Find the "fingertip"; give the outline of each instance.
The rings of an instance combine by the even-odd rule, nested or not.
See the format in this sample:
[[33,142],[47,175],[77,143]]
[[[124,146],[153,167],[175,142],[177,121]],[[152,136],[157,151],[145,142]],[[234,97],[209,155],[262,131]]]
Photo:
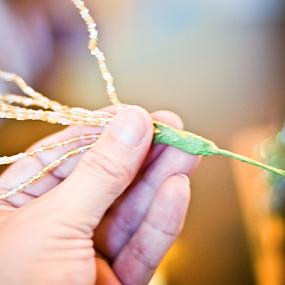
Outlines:
[[189,174],[192,174],[198,167],[202,160],[202,156],[192,155],[192,163],[191,170],[190,168]]
[[170,178],[178,180],[178,183],[181,183],[182,186],[187,186],[189,189],[190,185],[190,181],[189,176],[187,176],[186,174],[180,173],[182,174],[177,174]]
[[187,212],[191,199],[190,182],[189,178],[184,174],[177,174],[168,178],[162,186],[160,191],[161,203],[165,204],[163,206],[168,208],[169,215],[168,220],[168,227],[171,232],[176,236],[180,234],[182,230],[184,225]]
[[103,135],[103,141],[106,136],[111,135],[111,137],[117,141],[127,145],[131,147],[137,147],[143,143],[147,140],[149,144],[153,134],[153,125],[152,120],[148,112],[144,109],[138,106],[129,106],[121,109],[109,126],[106,131]]
[[190,180],[188,176],[184,174],[180,173],[182,174],[176,174],[172,176],[169,177],[165,182],[165,190],[170,192],[169,193],[172,197],[173,201],[177,200],[182,201],[188,201],[189,203],[190,197]]
[[126,110],[131,110],[135,111],[139,114],[143,115],[148,128],[152,130],[153,130],[153,120],[150,113],[147,110],[140,106],[136,105],[127,105],[125,109]]
[[164,110],[160,111],[157,111],[151,114],[153,119],[169,125],[175,128],[182,129],[184,128],[184,125],[182,119],[175,113],[170,111]]

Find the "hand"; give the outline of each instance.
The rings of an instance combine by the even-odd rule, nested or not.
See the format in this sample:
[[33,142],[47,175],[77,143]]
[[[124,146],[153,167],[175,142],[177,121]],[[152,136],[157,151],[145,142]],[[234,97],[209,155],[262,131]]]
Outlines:
[[[82,156],[70,159],[47,176],[29,188],[0,204],[0,283],[7,285],[43,285],[47,284],[60,285],[80,284],[84,285],[105,284],[147,284],[161,260],[182,229],[190,195],[188,178],[184,174],[191,173],[198,159],[166,146],[155,146],[150,150],[153,133],[152,121],[150,115],[140,107],[126,107],[114,120],[96,143],[94,148]],[[36,157],[27,158],[11,166],[0,178],[0,190],[6,191],[26,180],[36,173],[45,165],[68,150],[70,146],[40,154]],[[84,133],[98,132],[98,129],[90,127],[71,127],[38,143],[34,148]],[[160,111],[152,114],[152,118],[177,127],[182,127],[180,120],[173,113]]]

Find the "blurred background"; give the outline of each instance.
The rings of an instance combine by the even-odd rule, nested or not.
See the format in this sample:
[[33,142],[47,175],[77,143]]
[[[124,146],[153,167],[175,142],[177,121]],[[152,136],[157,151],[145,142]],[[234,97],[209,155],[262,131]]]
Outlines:
[[[105,52],[110,67],[114,74],[119,95],[123,102],[141,105],[149,110],[168,109],[177,112],[183,118],[187,129],[216,141],[220,146],[259,157],[262,144],[267,137],[273,136],[282,127],[285,103],[285,70],[284,51],[285,35],[284,30],[285,2],[280,0],[124,0],[89,0],[88,4],[97,20],[100,31],[100,45]],[[222,158],[206,158],[192,178],[192,202],[184,231],[164,262],[155,284],[204,285],[245,285],[262,284],[267,285],[284,284],[284,277],[274,262],[276,247],[271,249],[276,232],[274,227],[272,243],[272,219],[264,200],[271,186],[265,185],[263,173]],[[82,106],[95,109],[107,104],[104,87],[94,60],[87,51],[86,31],[74,7],[67,1],[45,0],[39,1],[11,0],[0,2],[0,68],[20,73],[36,88],[51,98],[72,106]],[[61,128],[38,122],[26,122],[2,121],[0,128],[0,155],[12,154],[23,150],[36,140]],[[254,192],[253,187],[266,194],[261,197]],[[260,253],[270,251],[269,261]],[[272,272],[269,276],[261,276],[259,272]],[[3,92],[11,86],[0,85]],[[263,249],[263,239],[266,247],[269,243],[269,250]]]

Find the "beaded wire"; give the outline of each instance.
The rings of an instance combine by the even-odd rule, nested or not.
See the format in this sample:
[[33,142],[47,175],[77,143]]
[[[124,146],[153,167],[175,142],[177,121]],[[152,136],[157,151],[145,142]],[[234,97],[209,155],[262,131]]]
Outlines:
[[63,147],[77,142],[80,141],[94,140],[98,138],[99,135],[93,134],[89,134],[91,135],[83,135],[72,138],[58,142],[52,144],[44,145],[37,149],[21,153],[19,153],[15,155],[7,157],[8,156],[0,157],[0,165],[5,165],[14,163],[19,160],[24,158],[36,156],[38,154],[47,151],[52,150],[59,147]]
[[27,181],[20,184],[18,186],[11,190],[5,193],[0,196],[0,200],[3,200],[8,198],[20,192],[22,192],[28,187],[35,183],[47,174],[49,173],[64,162],[66,160],[72,157],[81,153],[83,153],[94,146],[94,144],[91,144],[80,147],[79,147],[68,152],[58,158],[51,163],[46,166],[38,173],[32,177]]
[[[18,75],[0,70],[0,79],[16,84],[27,97],[11,94],[3,94],[0,98],[0,118],[11,118],[19,120],[41,120],[52,124],[73,125],[87,125],[105,127],[112,121],[114,115],[110,113],[106,112],[93,111],[82,108],[71,108],[54,101],[50,100],[26,84],[26,82]],[[285,177],[285,170],[274,167],[244,156],[221,149],[211,141],[192,133],[178,130],[158,122],[154,122],[154,143],[170,145],[190,154],[206,156],[217,155],[232,158],[260,168],[269,172],[277,174]],[[123,108],[117,96],[112,75],[108,69],[104,55],[97,45],[98,35],[96,28],[96,24],[91,16],[89,11],[82,0],[70,0],[78,9],[82,18],[86,25],[89,33],[89,48],[91,55],[97,59],[101,74],[106,83],[106,92],[111,103],[121,108]],[[15,188],[0,195],[0,199],[6,199],[24,190],[39,180],[66,160],[73,156],[86,151],[94,146],[94,142],[76,148],[68,152],[56,159],[27,181],[20,184]],[[87,135],[83,135],[79,138],[71,138],[65,141],[41,147],[38,149],[30,152],[22,153],[9,157],[4,157],[0,158],[0,164],[9,164],[29,156],[34,156],[39,153],[57,147],[61,147],[80,140],[87,140],[92,138]],[[93,138],[96,140],[99,135]]]
[[[22,120],[39,120],[53,124],[70,125],[88,125],[100,127],[106,127],[112,120],[114,115],[108,112],[97,111],[93,111],[77,107],[71,108],[49,99],[29,86],[21,77],[16,74],[0,70],[0,79],[6,82],[14,83],[27,97],[13,94],[1,94],[0,99],[0,118]],[[80,0],[70,0],[79,11],[81,17],[87,27],[89,38],[89,42],[88,47],[90,52],[97,60],[102,77],[106,84],[106,92],[110,102],[114,105],[121,107],[114,85],[114,79],[107,66],[105,57],[103,53],[97,45],[98,37],[98,32],[96,28],[96,24],[84,2]],[[94,142],[75,148],[61,156],[46,166],[38,173],[32,177],[27,181],[20,184],[14,188],[0,195],[0,200],[6,199],[28,188],[71,157],[87,151],[94,146]],[[21,153],[8,157],[0,157],[0,165],[5,165],[13,163],[30,156],[35,156],[39,153],[59,147],[63,147],[72,143],[87,140],[95,140],[100,136],[97,134],[87,134],[72,138],[67,140],[48,145],[46,145],[32,151]]]

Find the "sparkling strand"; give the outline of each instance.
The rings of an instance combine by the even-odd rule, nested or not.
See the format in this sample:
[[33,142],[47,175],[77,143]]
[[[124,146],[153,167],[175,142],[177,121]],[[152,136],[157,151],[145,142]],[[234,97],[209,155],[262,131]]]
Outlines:
[[64,106],[57,102],[51,100],[44,96],[40,93],[36,91],[26,83],[24,79],[19,76],[15,74],[0,70],[0,79],[1,79],[7,82],[11,82],[18,86],[21,91],[26,95],[32,98],[36,101],[42,106],[46,109],[50,109],[49,108],[55,111],[59,111],[68,107]]
[[36,107],[44,109],[48,109],[47,108],[46,104],[44,104],[35,99],[18,95],[14,94],[8,94],[10,93],[1,95],[1,101],[6,103],[10,105],[20,105],[26,107]]
[[71,109],[64,112],[58,112],[41,110],[27,109],[22,107],[12,106],[4,102],[0,102],[0,118],[15,119],[20,121],[27,120],[38,120],[46,122],[53,124],[60,124],[65,126],[70,125],[89,125],[103,127],[107,125],[112,120],[113,116],[107,112],[104,118],[102,113],[96,114],[95,112],[93,116],[83,116],[78,112]]
[[41,146],[41,147],[34,150],[10,156],[0,157],[0,165],[12,164],[24,158],[28,157],[32,157],[40,153],[47,151],[52,150],[56,148],[63,147],[76,142],[80,141],[97,139],[100,136],[97,134],[85,134],[87,135],[83,135],[75,137],[65,140],[51,144]]
[[83,153],[90,149],[94,146],[94,143],[88,145],[80,147],[77,148],[68,152],[52,162],[42,169],[42,170],[32,177],[27,181],[20,184],[16,187],[10,191],[7,192],[0,195],[0,200],[4,200],[18,193],[23,192],[26,188],[40,180],[42,178],[60,165],[65,161],[70,158],[81,153]]
[[[92,111],[82,108],[70,108],[55,101],[50,100],[40,93],[36,91],[25,82],[23,78],[15,74],[0,70],[0,79],[5,81],[14,83],[28,98],[12,94],[4,94],[0,98],[0,118],[23,120],[39,120],[54,124],[71,125],[88,125],[105,127],[113,118],[113,114],[106,112]],[[94,56],[97,60],[102,77],[106,83],[106,91],[109,99],[112,104],[121,106],[114,85],[114,79],[107,66],[105,57],[103,53],[97,45],[98,37],[98,32],[96,28],[96,24],[84,2],[80,0],[70,0],[79,11],[81,17],[86,24],[89,35],[89,42],[88,47],[92,56]],[[32,185],[61,164],[67,159],[77,154],[84,152],[94,146],[94,143],[83,147],[79,147],[65,154],[42,169],[39,173],[35,175],[27,181],[19,185],[7,193],[0,195],[0,200],[6,199],[11,196],[23,191],[28,187]],[[66,141],[44,146],[36,150],[30,152],[22,153],[9,157],[0,157],[0,164],[9,164],[15,162],[28,156],[34,156],[38,153],[52,149],[56,147],[61,147],[80,139],[77,137]],[[40,108],[38,111],[29,107],[35,107]]]
[[[34,107],[41,108],[46,110],[48,109],[47,104],[45,104],[39,101],[32,98],[28,98],[23,96],[7,93],[9,94],[5,94],[1,95],[0,100],[0,105],[1,103],[2,102],[8,104],[12,107],[16,105],[24,107]],[[78,107],[68,108],[70,107],[64,106],[59,112],[63,112],[67,113],[71,115],[75,115],[95,117],[114,117],[109,112],[97,111],[93,111]],[[60,105],[60,103],[53,101],[52,100],[53,103],[51,104],[55,104]]]
[[[84,124],[97,125],[102,126],[102,122],[105,125],[111,121],[113,117],[112,113],[107,112],[97,111],[92,111],[82,108],[77,107],[71,108],[65,107],[57,111],[46,111],[47,105],[34,99],[12,94],[5,94],[0,97],[0,118],[12,118],[20,120],[38,120],[47,121],[51,123],[59,123],[59,124],[68,125],[72,124],[72,120],[76,124]],[[45,109],[43,110],[37,110],[26,108],[28,107],[35,107]],[[67,119],[64,123],[62,119],[60,121],[58,117],[63,117]],[[52,105],[56,104],[59,105],[59,103],[53,101]],[[52,118],[52,122],[50,122],[50,118]]]
[[106,88],[107,94],[111,103],[116,105],[121,104],[116,93],[116,90],[114,86],[114,79],[107,66],[105,57],[103,53],[99,48],[97,44],[98,38],[98,32],[96,28],[96,24],[94,20],[90,14],[89,9],[85,5],[84,1],[80,0],[71,0],[71,1],[79,11],[81,17],[85,23],[87,27],[89,34],[89,45],[88,45],[91,55],[95,56],[98,62],[102,77],[106,83]]
[[[80,0],[70,0],[75,6],[79,11],[81,17],[86,24],[89,35],[89,42],[88,46],[91,54],[96,58],[99,66],[102,77],[106,83],[106,89],[108,97],[112,104],[120,105],[120,101],[118,99],[114,85],[114,79],[107,66],[105,57],[103,53],[97,45],[98,37],[98,32],[96,28],[96,24],[94,20],[90,14],[89,9],[85,5],[84,1]],[[50,100],[40,93],[36,91],[31,87],[19,76],[13,73],[8,72],[0,70],[0,79],[1,79],[7,82],[11,82],[17,85],[22,91],[25,95],[29,96],[32,100],[22,100],[15,95],[4,98],[3,101],[7,103],[7,100],[11,106],[9,111],[13,112],[12,105],[16,103],[22,103],[22,105],[27,107],[32,105],[40,107],[44,109],[50,109],[56,112],[68,111],[72,115],[75,110],[76,112],[79,108],[69,108],[57,102]],[[90,111],[81,108],[85,115],[93,115],[96,111],[91,114]],[[19,110],[20,114],[19,118],[22,118],[22,114],[24,110]],[[19,116],[12,115],[14,116],[9,115],[8,118],[16,118]],[[25,116],[29,119],[31,116],[31,114]],[[1,110],[2,108],[1,104],[0,106]],[[67,123],[65,121],[64,125]]]

